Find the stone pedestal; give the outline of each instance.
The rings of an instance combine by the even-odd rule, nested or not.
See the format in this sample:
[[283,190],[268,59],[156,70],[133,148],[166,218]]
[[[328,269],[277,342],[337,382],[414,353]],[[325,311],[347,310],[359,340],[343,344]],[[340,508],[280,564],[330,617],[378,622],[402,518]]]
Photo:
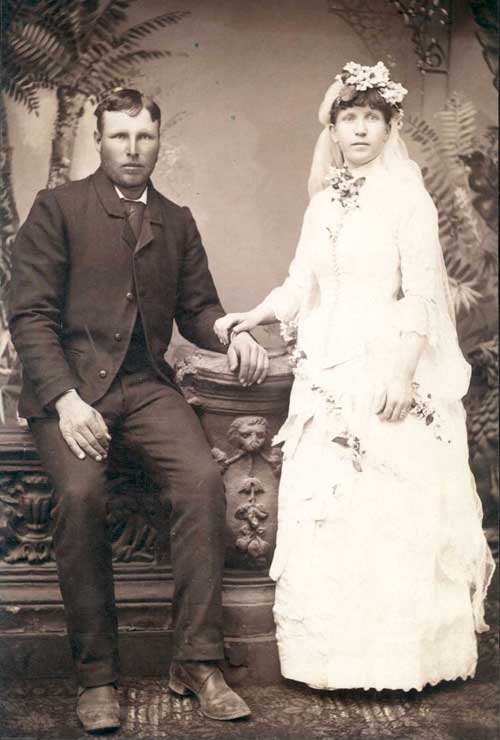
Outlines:
[[[263,385],[244,389],[228,370],[226,357],[201,350],[178,362],[178,380],[188,401],[196,409],[225,481],[228,502],[226,526],[227,548],[223,596],[227,663],[226,668],[235,683],[256,682],[268,683],[278,679],[279,672],[272,615],[274,585],[267,575],[275,544],[277,496],[281,460],[279,450],[270,447],[270,439],[286,417],[291,379],[286,356],[272,357],[270,374]],[[72,667],[65,632],[65,623],[51,541],[51,491],[27,429],[0,427],[0,665],[5,676],[43,676],[72,675]],[[120,653],[124,675],[162,675],[167,671],[171,652],[170,626],[173,585],[169,559],[168,514],[151,482],[117,455],[110,471],[109,524],[113,545],[115,585],[120,631]]]

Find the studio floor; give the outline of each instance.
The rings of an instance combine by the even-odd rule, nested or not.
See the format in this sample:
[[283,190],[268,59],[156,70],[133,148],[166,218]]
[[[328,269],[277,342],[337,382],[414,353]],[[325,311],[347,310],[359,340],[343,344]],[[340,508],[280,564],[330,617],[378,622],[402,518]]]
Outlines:
[[[254,713],[247,720],[225,723],[216,722],[203,718],[193,698],[178,699],[169,692],[166,679],[123,678],[120,690],[123,710],[122,730],[106,737],[115,740],[289,740],[483,740],[497,740],[500,735],[499,720],[498,597],[496,593],[489,601],[487,612],[491,630],[480,638],[480,658],[475,679],[467,682],[443,683],[420,693],[347,691],[318,692],[296,683],[285,681],[273,687],[247,686],[239,689]],[[86,737],[74,714],[75,685],[65,679],[27,680],[3,683],[0,704],[0,739],[5,740],[75,740]]]

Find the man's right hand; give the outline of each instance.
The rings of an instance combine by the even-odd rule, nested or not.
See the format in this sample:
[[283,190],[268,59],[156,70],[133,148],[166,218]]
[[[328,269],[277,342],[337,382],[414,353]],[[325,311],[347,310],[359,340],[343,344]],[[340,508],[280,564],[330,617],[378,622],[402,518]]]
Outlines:
[[85,459],[86,453],[99,463],[106,458],[111,437],[103,417],[97,410],[82,400],[75,389],[71,389],[58,398],[54,404],[59,416],[59,427],[62,435],[71,452],[79,459]]

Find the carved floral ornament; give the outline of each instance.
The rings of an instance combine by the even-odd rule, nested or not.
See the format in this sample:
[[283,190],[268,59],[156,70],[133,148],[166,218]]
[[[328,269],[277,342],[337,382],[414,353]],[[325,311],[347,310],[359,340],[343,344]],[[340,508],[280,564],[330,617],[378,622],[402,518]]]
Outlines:
[[246,559],[248,564],[259,567],[265,567],[269,562],[272,546],[266,537],[267,529],[264,525],[270,514],[258,499],[266,494],[277,495],[277,486],[271,491],[255,473],[257,461],[262,461],[270,467],[274,478],[279,478],[282,461],[281,451],[273,448],[269,449],[269,424],[263,416],[243,416],[235,419],[229,427],[227,437],[230,444],[239,451],[229,456],[218,448],[212,448],[212,454],[225,476],[232,466],[241,462],[247,463],[247,475],[238,474],[235,492],[247,499],[234,511],[234,518],[243,522],[236,535],[235,545],[237,549]]
[[[36,566],[54,561],[51,530],[52,491],[46,476],[39,473],[16,472],[0,473],[0,561],[11,564],[24,562]],[[108,511],[108,522],[113,550],[114,562],[154,562],[157,555],[157,530],[153,523],[157,521],[154,498],[131,480],[121,477],[110,482],[110,493]]]
[[7,564],[25,561],[31,564],[40,564],[53,559],[52,540],[50,534],[51,489],[45,475],[37,474],[1,473],[0,478],[0,556]]

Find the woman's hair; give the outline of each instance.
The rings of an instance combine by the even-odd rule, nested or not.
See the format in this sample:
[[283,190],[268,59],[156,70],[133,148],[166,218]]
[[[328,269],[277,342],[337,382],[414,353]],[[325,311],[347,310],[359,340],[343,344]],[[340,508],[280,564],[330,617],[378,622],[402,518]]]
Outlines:
[[386,123],[389,124],[393,116],[397,113],[398,109],[382,97],[376,88],[370,88],[364,91],[357,91],[353,89],[354,93],[350,99],[346,99],[336,98],[330,111],[330,120],[331,124],[335,124],[338,115],[340,111],[356,106],[362,107],[367,106],[382,113]]
[[150,114],[152,121],[158,121],[161,125],[161,111],[158,105],[150,98],[146,97],[139,91],[134,89],[118,88],[110,93],[99,103],[94,112],[98,132],[102,135],[102,126],[103,114],[108,111],[122,111],[131,116],[136,116],[145,108]]

